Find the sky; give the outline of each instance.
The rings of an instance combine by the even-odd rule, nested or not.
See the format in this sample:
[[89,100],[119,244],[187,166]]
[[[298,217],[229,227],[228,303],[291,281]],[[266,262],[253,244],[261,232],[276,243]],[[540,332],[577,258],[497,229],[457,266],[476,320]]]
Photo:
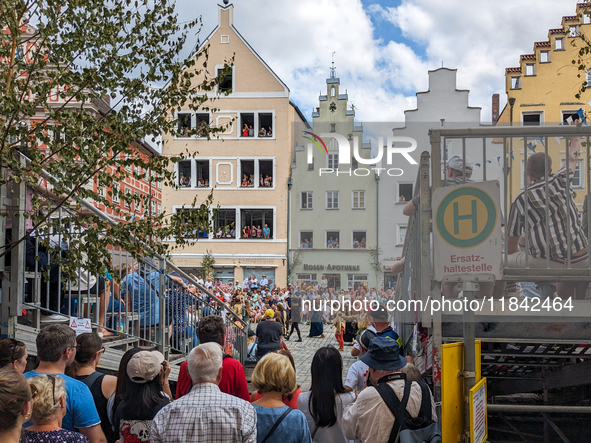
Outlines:
[[[576,14],[576,0],[292,0],[234,0],[234,26],[291,90],[290,97],[310,121],[312,110],[318,105],[318,94],[325,91],[333,51],[337,75],[341,80],[341,90],[346,89],[356,109],[356,121],[404,121],[404,110],[416,108],[416,93],[428,90],[428,71],[443,66],[457,70],[457,89],[470,89],[470,106],[482,107],[481,121],[491,121],[491,98],[494,93],[500,93],[501,109],[506,105],[504,68],[519,66],[519,55],[533,53],[534,42],[547,40],[548,29],[561,27],[562,16]],[[218,22],[218,1],[210,0],[177,0],[176,6],[180,17],[202,17],[204,27],[198,37],[203,41]]]

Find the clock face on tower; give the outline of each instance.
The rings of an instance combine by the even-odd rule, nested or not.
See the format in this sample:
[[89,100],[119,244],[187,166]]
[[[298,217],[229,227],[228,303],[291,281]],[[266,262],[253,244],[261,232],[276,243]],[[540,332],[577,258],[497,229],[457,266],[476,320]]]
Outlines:
[[331,112],[335,112],[336,110],[336,104],[333,102],[332,101],[329,107],[329,108]]

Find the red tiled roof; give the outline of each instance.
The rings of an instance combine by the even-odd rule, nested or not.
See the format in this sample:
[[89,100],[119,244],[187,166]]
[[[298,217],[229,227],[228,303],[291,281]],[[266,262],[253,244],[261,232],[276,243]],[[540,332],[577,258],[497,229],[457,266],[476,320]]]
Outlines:
[[543,47],[549,47],[551,46],[550,41],[546,41],[542,42],[536,42],[535,45],[536,48]]
[[526,55],[521,55],[520,58],[522,61],[525,60],[536,60],[536,58],[535,54],[524,54]]
[[564,34],[564,30],[561,28],[557,28],[555,29],[551,29],[549,30],[549,34]]
[[512,68],[506,68],[506,73],[521,73],[521,68],[519,67],[516,67]]
[[576,15],[574,16],[564,16],[563,19],[565,21],[578,21],[578,16]]

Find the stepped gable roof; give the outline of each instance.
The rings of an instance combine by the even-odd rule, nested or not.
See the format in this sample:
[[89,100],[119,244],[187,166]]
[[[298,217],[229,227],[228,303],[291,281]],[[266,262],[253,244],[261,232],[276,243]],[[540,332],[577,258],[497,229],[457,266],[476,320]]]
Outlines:
[[527,60],[536,60],[536,55],[534,54],[524,54],[526,55],[521,55],[520,58],[522,61]]
[[521,73],[521,68],[519,67],[515,67],[513,68],[506,68],[506,72],[509,73]]
[[564,30],[561,28],[554,28],[556,29],[551,29],[549,30],[549,34],[564,34]]
[[546,41],[542,42],[536,42],[535,45],[536,48],[548,47],[552,46],[551,45],[550,41]]
[[565,16],[563,17],[563,21],[578,21],[579,19],[580,18],[576,15],[574,16]]

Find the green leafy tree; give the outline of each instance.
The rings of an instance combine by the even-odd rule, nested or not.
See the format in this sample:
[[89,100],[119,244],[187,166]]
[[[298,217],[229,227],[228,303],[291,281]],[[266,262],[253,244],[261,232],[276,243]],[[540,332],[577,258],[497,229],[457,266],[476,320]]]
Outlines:
[[[9,190],[23,181],[36,190],[32,210],[25,213],[23,217],[31,217],[38,237],[50,232],[63,234],[63,240],[70,242],[67,264],[62,265],[66,276],[82,265],[91,272],[104,272],[110,261],[109,249],[113,246],[120,247],[138,258],[145,250],[143,245],[149,244],[153,252],[164,254],[175,244],[162,242],[157,239],[175,239],[178,245],[196,238],[188,232],[208,230],[207,217],[212,198],[211,192],[203,204],[195,204],[178,214],[154,214],[149,195],[128,195],[113,185],[129,177],[137,179],[148,178],[154,187],[159,180],[163,186],[177,186],[173,164],[195,152],[172,158],[156,155],[138,155],[137,146],[143,143],[156,145],[163,134],[178,134],[180,126],[174,111],[206,109],[206,91],[212,91],[230,69],[228,65],[217,77],[207,74],[207,48],[192,47],[200,28],[200,19],[180,22],[174,11],[174,4],[167,0],[98,0],[90,2],[75,0],[7,0],[0,2],[0,132],[0,185]],[[76,200],[93,200],[124,222],[116,224],[108,223],[90,211],[81,211]],[[131,217],[110,199],[114,194],[130,205],[141,205],[143,217]],[[205,133],[214,138],[223,128],[197,128],[184,132],[184,136]],[[0,253],[0,258],[28,237],[13,237]],[[59,219],[55,216],[60,208],[73,208]],[[75,235],[67,230],[66,225],[74,226]],[[8,216],[10,211],[5,208],[0,216]],[[99,189],[107,189],[105,195],[94,190]]]
[[198,275],[200,275],[204,280],[211,276],[212,280],[216,278],[214,266],[216,262],[211,250],[207,250],[202,259],[202,267],[198,271]]

